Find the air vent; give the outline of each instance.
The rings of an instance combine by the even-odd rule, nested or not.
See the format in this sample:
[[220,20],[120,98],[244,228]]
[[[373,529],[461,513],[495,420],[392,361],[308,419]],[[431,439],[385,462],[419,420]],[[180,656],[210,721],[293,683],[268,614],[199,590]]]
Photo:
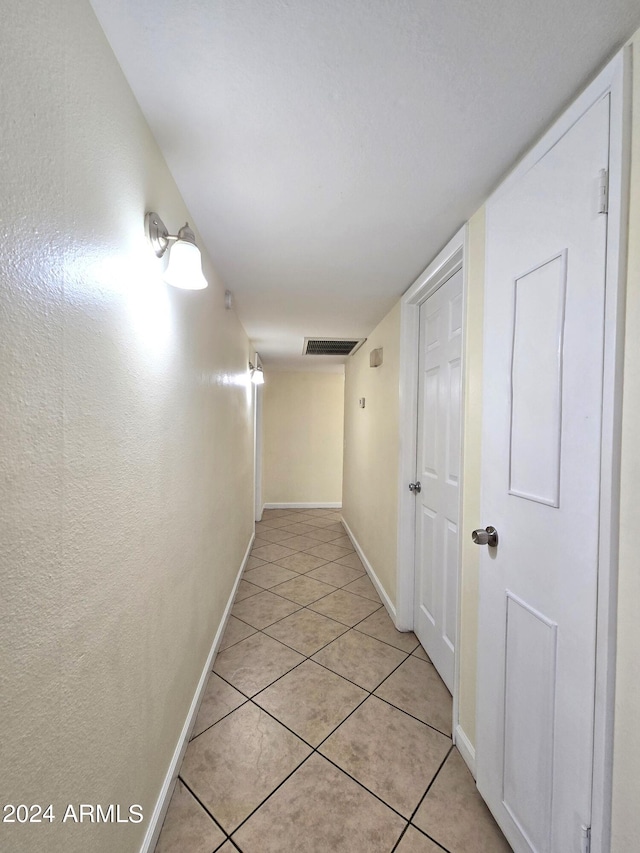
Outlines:
[[346,356],[353,354],[365,341],[365,339],[322,338],[324,339],[310,338],[305,338],[303,353],[305,355]]

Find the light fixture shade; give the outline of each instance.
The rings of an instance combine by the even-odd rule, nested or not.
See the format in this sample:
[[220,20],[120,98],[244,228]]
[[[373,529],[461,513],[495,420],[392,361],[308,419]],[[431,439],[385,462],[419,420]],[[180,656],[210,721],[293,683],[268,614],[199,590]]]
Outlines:
[[263,371],[261,367],[256,367],[251,369],[251,381],[256,385],[260,385],[264,384],[264,375]]
[[208,283],[203,274],[202,269],[200,252],[195,243],[178,238],[169,249],[169,261],[164,276],[165,282],[177,288],[192,290],[199,290],[207,287]]

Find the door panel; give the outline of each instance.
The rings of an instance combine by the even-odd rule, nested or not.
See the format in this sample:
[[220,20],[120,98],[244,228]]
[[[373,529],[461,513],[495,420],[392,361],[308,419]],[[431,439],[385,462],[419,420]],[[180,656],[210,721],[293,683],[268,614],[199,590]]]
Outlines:
[[595,681],[595,662],[606,245],[606,216],[597,213],[596,195],[600,170],[608,167],[609,98],[596,102],[531,170],[488,205],[483,408],[482,524],[498,528],[498,548],[483,547],[480,568],[477,762],[478,786],[516,853],[581,853],[581,827],[590,825]]
[[455,643],[457,619],[458,529],[460,461],[461,345],[462,319],[462,273],[459,269],[420,307],[420,332],[417,470],[417,479],[421,482],[422,490],[416,497],[416,536],[415,607],[414,622],[416,634],[450,691],[453,687]]

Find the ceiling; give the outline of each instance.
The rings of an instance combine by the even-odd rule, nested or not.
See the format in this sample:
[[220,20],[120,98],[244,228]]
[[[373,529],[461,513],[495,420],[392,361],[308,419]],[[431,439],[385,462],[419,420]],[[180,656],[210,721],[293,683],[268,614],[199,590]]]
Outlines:
[[[92,0],[92,5],[159,144],[225,286],[233,292],[236,309],[265,366],[295,369],[326,368],[341,358],[301,356],[304,337],[366,337],[456,230],[472,215],[506,172],[640,23],[639,0],[338,0]],[[159,211],[171,227],[170,213]]]

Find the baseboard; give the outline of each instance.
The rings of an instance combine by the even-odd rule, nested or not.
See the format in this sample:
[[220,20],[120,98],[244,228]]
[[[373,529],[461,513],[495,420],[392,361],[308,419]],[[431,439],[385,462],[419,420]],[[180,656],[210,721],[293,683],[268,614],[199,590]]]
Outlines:
[[459,724],[455,727],[454,736],[454,742],[457,748],[475,779],[476,777],[476,759],[475,748],[464,731]]
[[342,523],[351,541],[358,556],[362,562],[369,577],[395,625],[396,623],[396,609],[377,576],[373,568],[366,557],[361,547],[343,517]]
[[328,502],[314,502],[308,503],[288,502],[286,503],[265,503],[263,506],[263,510],[268,509],[342,509],[342,503]]
[[188,713],[151,818],[139,853],[153,853],[156,845],[171,798],[176,780],[189,742],[189,738],[203,697],[217,651],[227,624],[241,578],[252,548],[255,534],[251,538],[224,612],[196,690]]

